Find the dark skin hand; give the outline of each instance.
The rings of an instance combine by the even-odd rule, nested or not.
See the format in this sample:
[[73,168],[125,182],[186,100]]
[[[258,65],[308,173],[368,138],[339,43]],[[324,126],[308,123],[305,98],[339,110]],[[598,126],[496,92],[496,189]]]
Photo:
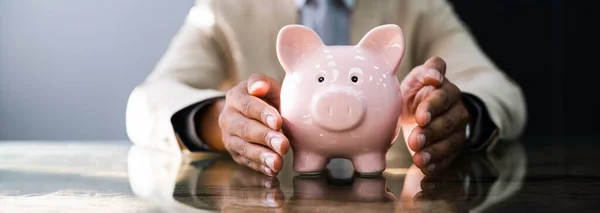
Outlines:
[[470,120],[469,112],[462,102],[462,94],[459,88],[448,80],[445,76],[446,64],[442,59],[435,57],[428,59],[423,65],[415,67],[402,82],[401,87],[403,98],[402,126],[404,133],[404,137],[408,147],[414,152],[413,159],[414,164],[425,174],[430,174],[447,167],[462,149],[466,141],[466,126]]
[[[270,176],[276,176],[283,166],[283,156],[287,153],[290,147],[289,140],[281,131],[282,119],[278,111],[280,86],[275,80],[263,74],[256,73],[227,92],[225,100],[218,101],[207,109],[199,120],[201,129],[197,129],[201,138],[210,146],[217,150],[229,152],[237,163],[244,165]],[[446,65],[442,59],[435,57],[427,60],[424,64],[413,69],[401,83],[403,101],[402,120],[402,126],[405,140],[413,155],[414,163],[425,175],[447,167],[461,150],[466,140],[465,126],[469,121],[469,114],[461,100],[461,91],[445,77]]]
[[[252,169],[270,176],[275,176],[283,166],[283,156],[287,153],[290,147],[288,139],[281,131],[282,119],[278,111],[280,87],[277,81],[263,74],[256,73],[227,92],[225,100],[221,100],[211,106],[200,119],[200,126],[205,129],[199,129],[200,136],[208,145],[221,151],[225,150],[230,153],[234,160],[239,164],[247,166]],[[218,120],[218,125],[213,124]]]
[[222,138],[221,129],[218,124],[218,120],[220,115],[224,108],[225,104],[225,99],[219,99],[198,113],[199,114],[196,118],[198,124],[200,124],[196,126],[196,131],[201,139],[205,143],[213,149],[217,151],[223,152],[227,151],[224,145]]

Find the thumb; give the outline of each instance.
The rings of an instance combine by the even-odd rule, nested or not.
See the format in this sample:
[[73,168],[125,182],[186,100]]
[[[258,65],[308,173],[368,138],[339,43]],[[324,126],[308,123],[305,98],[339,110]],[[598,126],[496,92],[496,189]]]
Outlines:
[[420,101],[425,99],[426,97],[443,83],[443,76],[438,72],[432,69],[428,69],[423,65],[415,68],[403,79],[400,86],[402,98],[406,107],[408,107],[408,112],[412,112],[420,102]]
[[446,68],[446,63],[441,59],[437,57],[433,57],[428,60],[422,65],[416,67],[402,80],[400,88],[404,106],[403,110],[404,114],[413,114],[418,104],[437,88],[441,87],[444,81],[444,76]]
[[446,64],[440,57],[434,57],[429,59],[422,65],[416,67],[406,76],[402,82],[401,89],[403,92],[417,91],[426,86],[432,86],[437,87],[441,86],[444,80],[444,76],[446,72]]
[[281,88],[278,82],[274,79],[264,74],[260,73],[255,73],[248,78],[247,85],[248,93],[253,96],[255,96],[265,100],[268,103],[272,105],[277,108],[279,108],[280,98],[280,92]]
[[442,59],[438,57],[432,57],[425,62],[424,65],[428,70],[431,69],[439,71],[442,74],[440,75],[445,75],[446,73],[446,66],[447,68],[446,62]]

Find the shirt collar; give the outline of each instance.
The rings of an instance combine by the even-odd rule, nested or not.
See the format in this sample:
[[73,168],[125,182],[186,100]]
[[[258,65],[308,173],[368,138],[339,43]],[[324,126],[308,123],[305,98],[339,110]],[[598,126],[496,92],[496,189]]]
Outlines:
[[[337,1],[342,1],[347,8],[351,9],[355,6],[356,0],[339,0]],[[301,9],[309,0],[293,0],[295,5],[298,9]]]

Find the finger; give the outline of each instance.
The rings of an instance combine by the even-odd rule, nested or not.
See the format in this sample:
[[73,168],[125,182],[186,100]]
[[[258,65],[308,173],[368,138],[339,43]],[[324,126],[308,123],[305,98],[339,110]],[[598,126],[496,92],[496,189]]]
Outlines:
[[413,128],[407,140],[407,145],[412,151],[417,152],[422,149],[426,145],[427,139],[427,133],[425,133],[426,130],[421,127],[416,126],[418,127]]
[[[243,156],[244,158],[260,165],[262,170],[257,170],[260,172],[264,172],[265,174],[272,175],[280,171],[282,164],[283,159],[276,153],[269,149],[263,146],[256,144],[250,143],[237,136],[230,136],[227,141],[228,147],[234,152],[239,155]],[[268,171],[264,169],[268,169]]]
[[261,164],[243,156],[239,154],[234,151],[232,151],[232,157],[237,164],[250,168],[255,171],[260,172],[269,176],[273,176],[274,172],[267,167]]
[[274,79],[264,74],[260,73],[254,73],[248,78],[247,85],[247,90],[248,94],[264,99],[269,103],[279,109],[280,97],[280,91],[281,89],[279,83]]
[[413,161],[415,165],[421,169],[424,174],[429,174],[433,172],[438,169],[438,166],[445,166],[443,165],[438,165],[442,159],[448,158],[455,154],[461,148],[465,141],[465,136],[464,132],[456,132],[449,137],[439,141],[432,143],[413,155]]
[[[403,85],[407,87],[416,88],[421,87],[425,85],[429,85],[437,87],[441,86],[444,81],[444,77],[446,72],[446,65],[445,61],[438,57],[432,57],[426,61],[423,65],[415,67],[403,80]],[[402,89],[408,91],[407,88],[401,88]]]
[[440,72],[432,69],[428,69],[425,65],[415,67],[410,73],[409,71],[408,75],[402,80],[401,86],[401,90],[403,94],[412,94],[426,86],[430,86],[437,87],[441,86],[443,81],[444,77]]
[[424,68],[425,66],[428,70],[431,69],[438,71],[442,74],[441,75],[445,76],[446,72],[446,68],[447,66],[445,61],[439,57],[430,57],[424,64]]
[[428,125],[431,120],[436,117],[445,113],[455,103],[460,100],[461,96],[461,92],[455,85],[448,82],[445,82],[442,88],[432,91],[423,101],[418,104],[415,114],[417,123],[422,127]]
[[252,119],[247,118],[238,112],[232,111],[226,111],[228,117],[224,118],[225,122],[225,127],[226,131],[234,135],[239,137],[244,140],[253,143],[263,145],[270,148],[278,153],[282,156],[286,154],[290,146],[289,141],[282,132],[273,130],[268,128],[264,124]]
[[277,172],[274,171],[267,166],[264,165],[258,162],[256,162],[240,154],[234,154],[233,157],[235,162],[241,165],[246,166],[257,172],[259,172],[271,177],[276,176]]
[[281,118],[279,113],[275,108],[259,98],[248,94],[244,84],[239,84],[242,85],[228,91],[226,98],[229,105],[240,112],[246,117],[260,121],[264,124],[268,126],[272,129],[278,131],[282,123]]
[[406,142],[407,146],[413,151],[418,152],[432,142],[440,140],[456,132],[465,132],[465,129],[468,122],[468,116],[466,111],[462,105],[462,103],[457,104],[444,114],[433,119],[434,120],[425,127],[419,126],[412,129]]
[[432,86],[426,86],[421,89],[417,91],[416,92],[415,94],[411,96],[411,94],[407,94],[407,96],[403,96],[405,103],[404,107],[408,107],[404,109],[406,109],[408,113],[415,114],[418,107],[426,98],[430,96],[430,94],[436,90],[436,88]]
[[450,109],[440,116],[434,117],[432,121],[426,126],[421,128],[424,129],[423,133],[426,139],[426,143],[433,141],[437,141],[447,137],[459,129],[464,129],[468,121],[468,113],[461,102],[453,105]]
[[468,113],[461,102],[453,106],[451,110],[447,111],[442,115],[434,118],[432,122],[425,127],[419,126],[414,127],[411,131],[406,142],[408,147],[413,151],[418,152],[432,142],[440,140],[456,132],[464,132],[468,121]]
[[434,91],[442,84],[441,82],[443,78],[439,72],[435,71],[433,72],[438,73],[438,79],[432,80],[433,78],[429,77],[425,77],[427,72],[426,68],[423,66],[419,66],[411,71],[407,76],[402,82],[400,86],[401,88],[401,93],[405,108],[406,112],[414,113],[419,103],[420,103]]

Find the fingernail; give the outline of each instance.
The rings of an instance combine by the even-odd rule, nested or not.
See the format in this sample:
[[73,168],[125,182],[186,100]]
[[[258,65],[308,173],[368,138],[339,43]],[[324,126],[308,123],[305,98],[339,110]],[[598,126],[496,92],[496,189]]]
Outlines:
[[419,148],[423,148],[425,144],[426,139],[424,134],[419,134],[418,137]]
[[249,92],[251,93],[255,91],[261,87],[267,86],[266,85],[266,83],[262,81],[258,81],[254,83],[250,86],[250,90]]
[[422,155],[423,161],[423,165],[427,165],[429,162],[431,158],[431,156],[428,152],[424,152]]
[[426,74],[432,78],[439,80],[441,82],[443,80],[440,72],[434,69],[430,69],[426,72],[428,73]]
[[281,146],[282,140],[278,137],[276,136],[271,138],[270,143],[273,149],[278,152],[281,153]]
[[429,124],[431,121],[431,113],[429,112],[426,113],[426,118],[425,125]]
[[267,167],[263,167],[263,169],[265,172],[267,174],[271,176],[273,175],[273,174],[272,170]]
[[276,159],[272,156],[268,156],[265,161],[265,162],[270,169],[274,170],[274,159]]
[[428,166],[428,170],[430,174],[431,173],[435,170],[436,165],[435,167],[435,164],[432,164]]
[[269,114],[266,118],[266,121],[270,128],[275,129],[276,127],[276,120],[274,116],[270,115]]

